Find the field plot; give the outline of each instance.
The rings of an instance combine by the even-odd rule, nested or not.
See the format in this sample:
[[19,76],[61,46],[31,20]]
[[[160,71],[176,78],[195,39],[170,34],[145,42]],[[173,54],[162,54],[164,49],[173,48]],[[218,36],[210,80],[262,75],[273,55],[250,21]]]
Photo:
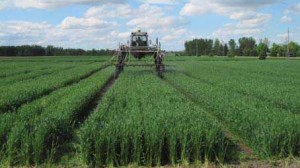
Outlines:
[[[43,95],[45,95],[54,90],[59,88],[79,81],[83,79],[88,77],[94,73],[104,68],[98,63],[93,63],[91,64],[87,64],[79,65],[73,68],[69,68],[66,70],[62,70],[55,73],[51,73],[47,75],[38,75],[38,77],[24,81],[2,86],[0,86],[0,92],[2,93],[0,96],[0,113],[4,113],[8,111],[12,111],[19,107],[22,104],[35,99]],[[56,67],[52,67],[52,69]]]
[[160,166],[193,165],[197,167],[204,166],[208,163],[219,166],[226,165],[240,166],[240,162],[249,160],[254,162],[283,160],[292,158],[294,166],[299,166],[300,142],[300,60],[275,60],[259,61],[255,59],[198,57],[167,57],[165,71],[162,78],[157,77],[151,61],[146,59],[141,61],[132,59],[117,79],[113,78],[114,70],[109,57],[36,57],[34,58],[0,58],[0,166],[29,166],[53,164],[55,166],[79,167],[126,166]]
[[81,130],[80,136],[84,159],[89,163],[94,161],[97,165],[101,164],[108,165],[125,165],[131,163],[137,163],[143,165],[157,165],[169,163],[175,164],[179,162],[202,161],[206,159],[223,161],[231,156],[230,152],[234,146],[224,135],[221,130],[219,123],[206,114],[206,112],[197,105],[185,99],[183,95],[167,85],[152,73],[154,72],[150,69],[140,68],[128,68],[118,80],[114,87],[108,92],[97,111],[93,113]]
[[299,114],[300,104],[300,83],[299,62],[283,61],[273,61],[261,62],[255,61],[241,62],[223,61],[207,62],[186,62],[179,65],[176,70],[170,70],[165,76],[165,80],[175,87],[179,90],[189,95],[196,102],[200,104],[208,110],[211,114],[215,116],[233,132],[243,140],[248,145],[253,149],[256,155],[262,158],[277,158],[286,157],[292,155],[299,155],[300,147],[300,118]]

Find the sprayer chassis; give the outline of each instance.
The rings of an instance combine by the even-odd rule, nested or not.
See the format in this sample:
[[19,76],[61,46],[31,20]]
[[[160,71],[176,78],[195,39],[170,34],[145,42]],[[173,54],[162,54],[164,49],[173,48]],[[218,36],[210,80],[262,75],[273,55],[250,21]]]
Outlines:
[[164,54],[161,51],[159,45],[151,47],[147,46],[132,46],[120,45],[119,49],[118,50],[118,62],[116,65],[116,69],[115,76],[118,76],[122,70],[123,70],[125,65],[126,59],[130,55],[138,59],[141,59],[147,56],[153,56],[154,61],[156,69],[157,75],[160,77],[162,77],[162,72],[163,74],[164,67],[163,62],[162,64]]

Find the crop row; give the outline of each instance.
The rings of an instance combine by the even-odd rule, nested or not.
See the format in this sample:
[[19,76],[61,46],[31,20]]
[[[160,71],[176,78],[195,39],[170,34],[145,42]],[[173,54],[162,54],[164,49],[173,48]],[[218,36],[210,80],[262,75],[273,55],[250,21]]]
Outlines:
[[27,73],[23,73],[10,76],[6,77],[1,79],[0,83],[0,87],[1,87],[13,84],[19,82],[23,82],[26,80],[31,80],[38,77],[46,75],[49,75],[55,73],[73,68],[77,65],[78,67],[78,64],[67,64],[69,65],[63,64],[59,64],[57,65],[53,65],[49,68],[43,69],[38,69]]
[[[226,63],[223,62],[222,66],[213,62],[209,65],[201,64],[197,66],[193,63],[184,63],[180,65],[181,68],[185,74],[194,78],[198,79],[203,82],[219,87],[228,89],[234,92],[237,92],[244,95],[261,100],[261,101],[269,103],[269,105],[278,107],[284,112],[289,111],[298,114],[300,113],[300,87],[300,80],[291,76],[287,76],[280,73],[276,73],[277,75],[254,74],[250,71],[254,71],[249,66],[247,71],[238,71],[235,69],[239,65],[238,63],[225,67]],[[247,64],[253,65],[258,64],[254,62],[250,62]],[[263,67],[260,69],[264,69]]]
[[21,62],[10,62],[4,61],[0,59],[0,69],[1,71],[6,70],[10,70],[23,67],[28,67],[28,64],[25,64]]
[[1,68],[0,77],[2,79],[6,77],[10,77],[16,75],[25,74],[36,71],[37,70],[45,70],[50,68],[56,64],[52,63],[46,63],[48,64],[42,63],[44,64],[36,63],[27,63],[21,62],[23,63],[18,63],[12,62],[14,63],[7,63],[6,61],[4,65],[2,62],[4,70],[3,68],[2,70]]
[[[206,82],[201,81],[176,72],[170,72],[165,75],[165,78],[175,86],[186,92],[219,119],[229,126],[230,130],[239,135],[243,140],[247,144],[252,148],[257,155],[263,158],[282,157],[290,155],[299,155],[300,147],[300,116],[289,113],[285,113],[279,108],[270,106],[265,102],[236,92],[231,90],[226,87],[212,85]],[[222,79],[226,81],[226,76]],[[212,74],[209,75],[213,78]]]
[[[292,76],[294,77],[299,75],[299,70],[296,68],[300,65],[298,61],[284,60],[269,60],[264,62],[258,61],[252,61],[248,62],[244,61],[238,61],[224,64],[225,66],[229,66],[230,68],[234,68],[237,70],[250,72],[254,74],[268,76],[275,76],[286,77]],[[220,61],[218,67],[222,64]]]
[[27,80],[23,82],[13,84],[9,86],[3,87],[0,88],[1,95],[0,96],[0,113],[4,113],[8,111],[13,111],[17,108],[22,104],[33,100],[52,91],[64,86],[71,84],[89,76],[98,70],[102,69],[101,65],[97,64],[87,65],[77,66],[76,69],[71,69],[63,71],[53,74],[42,76],[31,80]]
[[95,112],[91,115],[82,127],[79,133],[81,150],[84,160],[87,164],[96,166],[111,165],[126,165],[134,163],[140,165],[157,165],[204,161],[205,159],[223,161],[235,155],[231,152],[237,152],[232,148],[236,147],[225,136],[221,130],[218,122],[212,118],[201,108],[187,99],[177,91],[167,85],[153,74],[152,70],[136,67],[132,68],[128,67],[116,82],[114,86],[109,90]]
[[51,65],[51,62],[46,62],[46,65],[45,62],[41,64],[42,63],[36,62],[31,62],[32,58],[31,59],[21,58],[18,62],[17,58],[6,59],[0,58],[0,70],[13,70],[19,68],[26,68],[30,69],[31,68],[35,68],[37,66],[42,66],[42,65],[46,66]]
[[54,156],[59,156],[60,149],[66,141],[69,141],[72,137],[74,125],[79,122],[82,118],[88,114],[85,108],[101,89],[112,75],[113,68],[107,68],[94,74],[88,78],[68,87],[62,88],[55,91],[49,95],[36,100],[19,108],[16,113],[10,113],[2,114],[0,120],[0,135],[2,138],[0,144],[10,165],[19,164],[24,165],[22,164],[32,165],[33,163],[38,164],[42,162],[46,159],[50,159]]
[[[220,73],[226,72],[242,74],[247,73],[250,77],[256,78],[275,81],[281,84],[285,83],[288,84],[298,84],[298,86],[300,82],[299,75],[299,71],[297,67],[299,67],[299,62],[295,61],[276,61],[267,61],[263,62],[259,61],[216,61],[194,62],[188,61],[179,65],[180,66],[184,66],[193,65],[201,69],[203,68],[209,70],[213,73],[217,72]],[[203,73],[202,71],[198,71],[199,73]],[[292,78],[294,80],[289,80]]]

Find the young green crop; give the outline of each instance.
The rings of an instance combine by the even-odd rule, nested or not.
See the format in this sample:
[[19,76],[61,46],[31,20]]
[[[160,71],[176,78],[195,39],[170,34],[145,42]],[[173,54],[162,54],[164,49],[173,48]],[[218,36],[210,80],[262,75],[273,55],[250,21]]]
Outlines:
[[0,77],[1,79],[5,79],[7,77],[11,77],[17,75],[21,75],[21,74],[25,75],[28,73],[29,73],[40,70],[45,70],[52,67],[52,66],[56,64],[52,63],[37,63],[29,62],[31,63],[25,62],[27,63],[21,62],[9,62],[5,61],[7,62],[1,62]]
[[30,80],[43,76],[49,75],[55,73],[56,73],[73,68],[77,66],[79,66],[79,64],[67,64],[67,66],[64,62],[64,64],[52,65],[51,66],[44,69],[35,70],[31,72],[18,74],[3,78],[0,81],[0,87],[4,87],[10,85],[20,82],[24,82],[26,80]]
[[101,102],[98,108],[85,123],[79,134],[81,148],[84,160],[89,164],[94,164],[94,166],[109,165],[119,166],[134,163],[141,165],[156,165],[203,161],[205,159],[222,161],[233,153],[228,152],[233,148],[231,143],[223,134],[218,123],[213,119],[207,115],[205,111],[195,104],[189,101],[182,95],[155,76],[151,70],[142,68],[126,68],[116,83],[107,93],[105,97]]
[[[299,154],[300,136],[300,116],[286,112],[282,112],[282,109],[270,106],[269,104],[262,100],[238,93],[234,90],[229,89],[221,84],[212,85],[211,83],[197,79],[175,72],[165,74],[166,79],[183,90],[199,102],[204,107],[210,111],[222,121],[229,126],[229,128],[241,137],[255,152],[259,156],[263,158],[277,157],[281,158],[290,155],[295,155]],[[223,80],[226,80],[226,76],[223,76]],[[223,82],[220,77],[219,83]],[[211,79],[215,77],[211,75]]]
[[69,140],[72,135],[72,130],[75,122],[80,120],[82,114],[81,113],[83,109],[93,98],[111,76],[113,68],[107,68],[78,83],[69,87],[59,90],[44,98],[39,99],[34,102],[24,106],[19,109],[16,118],[16,124],[8,135],[7,149],[8,159],[11,164],[19,163],[28,165],[33,162],[37,164],[42,162],[47,157],[47,152],[51,151],[52,152],[60,146],[64,142]]
[[93,64],[89,65],[85,65],[79,66],[75,69],[71,69],[54,74],[46,76],[42,76],[38,78],[32,80],[28,80],[21,83],[17,83],[9,86],[4,87],[0,87],[0,93],[1,91],[0,100],[0,113],[4,113],[10,110],[11,111],[15,110],[19,106],[24,103],[29,102],[37,98],[54,90],[72,83],[79,81],[84,78],[88,76],[101,69],[101,65],[97,64]]
[[[300,113],[300,75],[295,70],[298,66],[297,62],[289,62],[289,64],[283,61],[280,62],[274,61],[263,63],[256,61],[241,62],[218,62],[200,62],[196,63],[190,62],[182,63],[176,67],[183,70],[179,71],[189,76],[202,82],[210,84],[219,87],[228,89],[234,92],[240,93],[242,95],[266,102],[269,106],[278,108],[285,112]],[[272,69],[271,65],[277,65],[277,68],[282,70],[270,70]]]
[[[62,161],[57,163],[57,159],[67,160],[73,166],[74,158],[68,159],[74,155],[80,163],[79,167],[122,166],[130,165],[139,166],[152,166],[193,163],[209,160],[215,163],[238,159],[236,155],[239,150],[224,134],[222,130],[230,133],[253,150],[256,156],[262,159],[282,159],[287,156],[299,157],[300,145],[300,120],[299,115],[300,101],[300,76],[299,61],[282,60],[260,61],[249,59],[234,58],[192,57],[173,57],[167,58],[167,65],[163,80],[155,76],[154,69],[139,67],[126,67],[115,83],[106,93],[97,108],[83,124],[81,117],[90,115],[83,110],[115,70],[113,66],[97,72],[108,58],[96,57],[35,57],[28,59],[18,58],[10,60],[0,61],[0,110],[0,162],[0,168],[3,162],[5,166],[43,166],[47,162],[67,167]],[[143,61],[131,60],[128,65],[152,64],[152,58]],[[69,147],[69,143],[76,146],[76,151],[64,150]],[[73,66],[77,67],[59,72],[58,70]],[[87,165],[81,164],[83,159]],[[73,136],[78,134],[78,139]]]

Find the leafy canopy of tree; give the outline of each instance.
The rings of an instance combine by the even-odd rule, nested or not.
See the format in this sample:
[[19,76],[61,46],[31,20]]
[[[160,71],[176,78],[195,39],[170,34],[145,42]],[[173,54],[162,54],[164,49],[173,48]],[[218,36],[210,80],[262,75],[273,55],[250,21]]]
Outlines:
[[61,47],[57,47],[51,46],[44,47],[36,45],[25,45],[21,46],[0,46],[0,56],[85,56],[83,55],[90,56],[96,56],[109,55],[113,55],[114,51],[113,50],[105,49],[98,50],[94,49],[90,50],[76,49],[65,49]]
[[269,49],[270,44],[269,40],[266,38],[263,39],[257,44],[255,39],[252,37],[241,37],[237,42],[233,39],[228,40],[228,44],[223,42],[218,39],[213,40],[211,39],[194,39],[190,41],[185,41],[185,51],[180,53],[180,55],[199,56],[205,55],[216,56],[259,56],[260,59],[264,59],[268,56],[277,57],[283,57],[287,56],[296,57],[300,57],[300,45],[295,42],[291,42],[287,45],[282,45],[274,43],[272,45]]
[[194,55],[198,56],[203,55],[212,55],[213,43],[214,43],[213,40],[209,39],[194,39],[194,40],[186,42],[185,45],[186,51],[188,55]]
[[259,59],[263,60],[266,59],[267,55],[267,51],[268,53],[269,51],[268,45],[262,42],[260,42],[258,46],[256,48],[257,51],[256,51],[259,55]]

